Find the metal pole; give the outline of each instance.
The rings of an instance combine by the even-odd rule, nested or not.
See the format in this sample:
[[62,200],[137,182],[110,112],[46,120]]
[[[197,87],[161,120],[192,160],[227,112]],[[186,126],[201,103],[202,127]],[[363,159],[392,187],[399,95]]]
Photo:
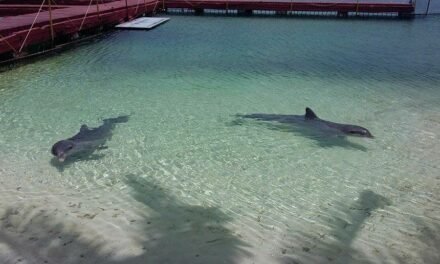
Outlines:
[[428,0],[428,2],[426,10],[425,15],[428,15],[430,4],[431,0]]
[[356,16],[358,16],[359,4],[359,0],[357,0],[356,7]]
[[98,15],[98,19],[101,25],[100,31],[101,30],[103,29],[103,23],[101,17],[99,4],[99,0],[96,0],[96,6]]
[[98,17],[100,20],[100,11],[99,4],[99,0],[96,0],[96,7],[97,9]]
[[128,8],[128,4],[127,0],[125,0],[126,6],[126,19],[128,22],[129,15]]
[[50,28],[51,34],[52,46],[54,43],[54,35],[53,24],[52,17],[51,2],[53,0],[48,0],[49,10],[49,16]]

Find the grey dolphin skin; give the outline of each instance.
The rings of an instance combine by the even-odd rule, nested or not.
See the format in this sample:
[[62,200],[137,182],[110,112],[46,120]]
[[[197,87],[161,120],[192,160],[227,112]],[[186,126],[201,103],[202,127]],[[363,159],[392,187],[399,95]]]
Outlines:
[[351,136],[357,136],[361,137],[374,138],[372,134],[365,128],[360,126],[348,124],[344,124],[327,121],[319,118],[308,106],[305,111],[305,115],[290,115],[268,114],[261,114],[237,115],[238,117],[247,118],[263,121],[275,121],[281,123],[286,123],[304,125],[323,130],[332,132],[337,134]]
[[123,123],[128,122],[129,116],[118,116],[120,117],[104,119],[102,125],[96,128],[90,128],[86,125],[82,125],[79,132],[72,137],[64,140],[59,141],[52,146],[51,153],[58,158],[59,161],[62,162],[68,157],[82,152],[90,152],[103,147],[105,142],[112,137],[112,131],[117,123]]

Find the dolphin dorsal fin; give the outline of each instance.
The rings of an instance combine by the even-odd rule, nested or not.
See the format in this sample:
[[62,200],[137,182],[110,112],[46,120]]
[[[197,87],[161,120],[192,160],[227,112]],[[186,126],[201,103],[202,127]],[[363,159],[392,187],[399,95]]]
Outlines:
[[318,118],[316,114],[313,111],[313,110],[308,107],[307,107],[305,111],[306,111],[305,116],[306,119],[316,119]]
[[82,125],[80,128],[80,132],[84,132],[90,129],[89,128],[87,125]]

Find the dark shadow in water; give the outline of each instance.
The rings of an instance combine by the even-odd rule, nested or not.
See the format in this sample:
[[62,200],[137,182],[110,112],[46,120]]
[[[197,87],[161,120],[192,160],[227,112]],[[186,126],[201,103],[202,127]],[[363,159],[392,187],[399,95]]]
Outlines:
[[[232,219],[215,207],[188,205],[180,201],[161,187],[157,185],[134,175],[128,175],[125,182],[132,190],[133,198],[144,205],[146,209],[152,212],[135,221],[135,229],[140,232],[140,248],[135,249],[143,251],[140,255],[118,259],[112,258],[112,253],[105,249],[106,244],[102,242],[97,242],[100,235],[88,225],[73,224],[70,218],[64,216],[65,212],[61,212],[53,209],[47,210],[30,205],[23,208],[13,206],[0,216],[0,243],[6,245],[15,255],[2,260],[6,263],[28,262],[33,263],[53,263],[57,260],[64,264],[83,263],[135,264],[154,263],[239,263],[241,258],[251,257],[246,249],[247,245],[225,225]],[[93,241],[89,241],[81,236],[86,232],[96,237]],[[85,214],[83,220],[93,219],[94,215]],[[54,215],[61,215],[63,222]]]
[[[440,251],[438,250],[440,247],[440,221],[437,219],[428,218],[422,219],[418,217],[411,220],[416,226],[417,234],[408,233],[408,242],[413,245],[415,244],[421,250],[415,254],[415,258],[421,262],[419,263],[440,263]],[[408,263],[408,257],[404,255],[408,253],[412,254],[413,252],[403,252],[401,255],[393,254],[393,257],[397,260],[396,263]],[[431,221],[426,221],[429,219]]]
[[[351,246],[358,233],[375,210],[391,205],[391,203],[388,199],[369,190],[365,190],[360,193],[358,200],[349,205],[342,203],[338,205],[332,205],[331,212],[327,215],[321,217],[328,227],[328,231],[322,232],[316,231],[313,233],[300,232],[292,236],[289,240],[296,241],[300,240],[303,245],[302,249],[297,249],[292,255],[284,257],[280,259],[280,263],[298,263],[297,259],[308,260],[304,263],[371,263],[371,261],[360,252],[353,248]],[[286,243],[285,248],[292,248]],[[355,256],[356,261],[352,260]]]
[[339,147],[358,150],[366,152],[368,149],[362,145],[349,141],[345,135],[326,129],[320,129],[309,125],[303,121],[304,117],[292,115],[287,119],[283,118],[287,115],[266,115],[271,118],[261,119],[256,118],[256,122],[249,121],[239,116],[228,125],[232,126],[237,125],[241,126],[249,124],[255,124],[263,126],[267,129],[283,132],[293,133],[300,136],[313,140],[318,147],[326,148]]
[[[169,194],[160,186],[134,175],[128,175],[126,178],[126,184],[132,188],[134,198],[138,201],[155,211],[157,215],[149,219],[150,223],[158,225],[157,229],[152,233],[150,227],[148,233],[158,238],[154,241],[150,240],[144,240],[144,246],[151,252],[156,252],[159,254],[154,258],[148,258],[153,263],[238,263],[241,257],[249,257],[250,255],[246,250],[247,245],[243,242],[224,225],[233,220],[216,207],[212,207],[191,205],[187,205],[180,201],[175,197]],[[140,264],[146,257],[137,258]],[[164,251],[163,248],[169,248],[171,252]]]
[[[63,223],[53,217],[52,214],[56,215],[57,211],[47,211],[43,209],[34,207],[16,208],[10,207],[0,218],[0,243],[7,245],[9,250],[14,253],[10,255],[1,255],[3,263],[57,263],[52,260],[57,260],[67,264],[80,263],[109,263],[102,257],[97,253],[101,251],[102,245],[91,243],[87,244],[82,241],[80,232],[72,231]],[[0,254],[4,254],[6,252],[0,252]]]

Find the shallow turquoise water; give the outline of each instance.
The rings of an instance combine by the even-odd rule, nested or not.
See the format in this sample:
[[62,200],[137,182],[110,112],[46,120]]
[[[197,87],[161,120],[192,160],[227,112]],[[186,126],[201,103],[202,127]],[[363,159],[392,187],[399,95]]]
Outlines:
[[[118,31],[92,44],[0,74],[0,162],[2,227],[0,255],[9,264],[20,258],[29,263],[47,259],[77,263],[79,258],[85,262],[150,263],[403,263],[434,263],[439,259],[440,203],[440,149],[438,132],[440,128],[440,17],[412,21],[211,17],[172,16],[171,21],[152,31]],[[129,122],[117,126],[107,149],[63,167],[54,166],[49,150],[55,141],[75,135],[82,123],[97,127],[102,119],[122,114],[131,114]],[[362,125],[375,134],[375,140],[356,138],[342,139],[326,138],[320,134],[305,134],[281,124],[238,120],[234,115],[253,113],[302,114],[308,105],[324,120]]]

